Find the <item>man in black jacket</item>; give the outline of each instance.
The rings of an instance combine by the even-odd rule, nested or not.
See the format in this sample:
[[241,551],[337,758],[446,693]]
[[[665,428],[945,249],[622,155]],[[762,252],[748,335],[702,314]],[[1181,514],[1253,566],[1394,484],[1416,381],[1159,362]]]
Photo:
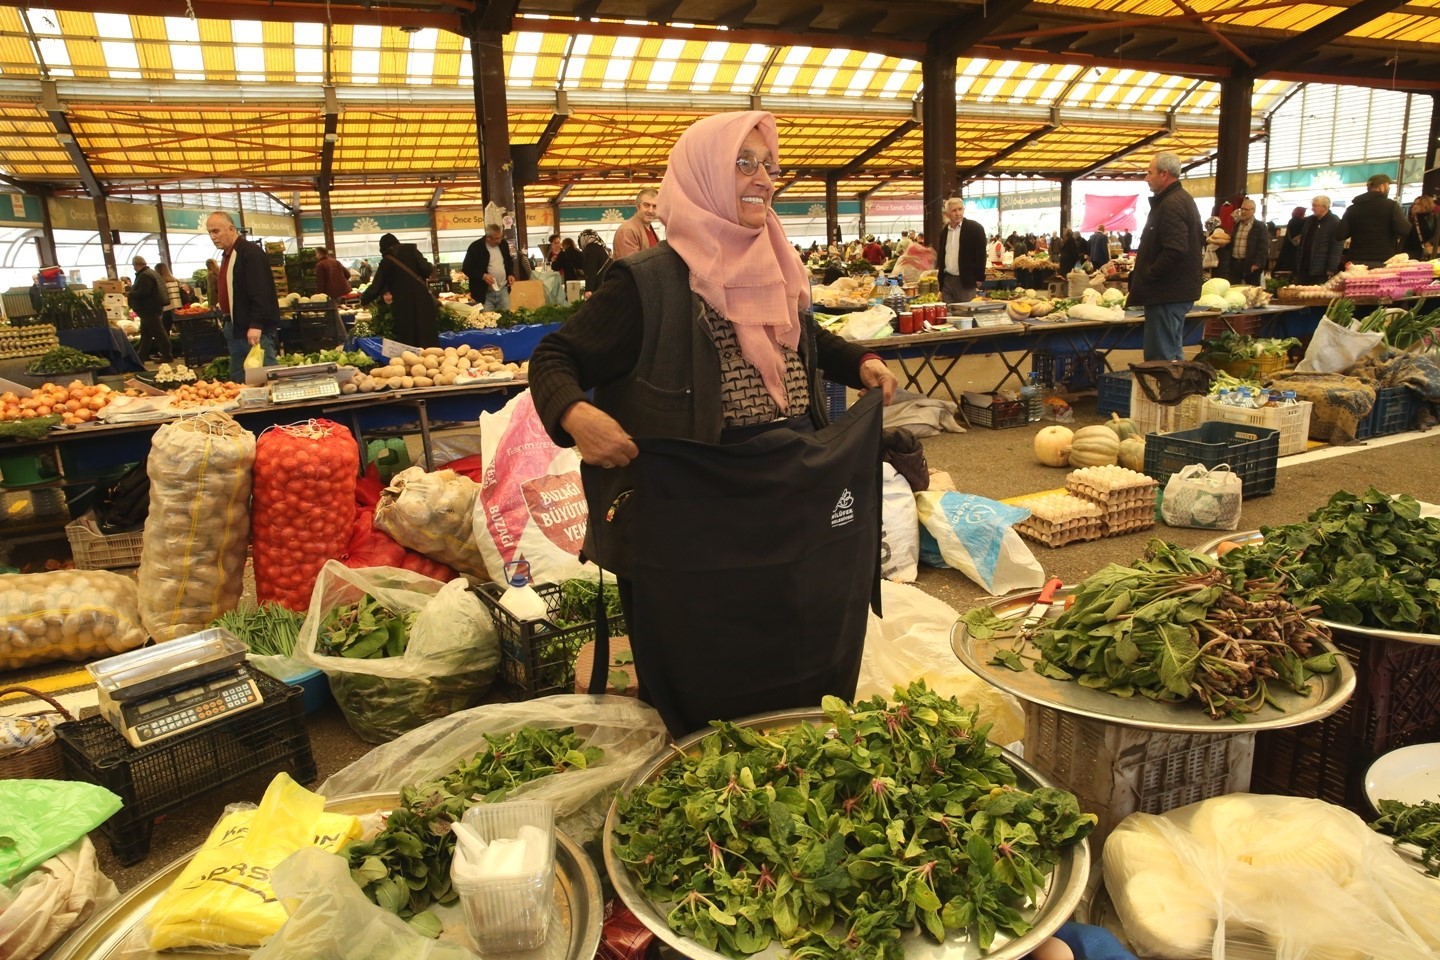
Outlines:
[[964,200],[958,197],[951,197],[945,201],[944,213],[947,221],[946,227],[941,230],[938,241],[936,262],[941,278],[941,295],[946,302],[961,303],[973,300],[985,276],[987,242],[984,228],[977,222],[964,219]]
[[163,284],[154,270],[148,267],[143,257],[135,256],[132,262],[135,272],[135,280],[128,292],[127,303],[139,319],[141,334],[141,341],[138,352],[142,358],[171,362],[173,358],[170,340],[163,325],[162,316],[168,303]]
[[1331,211],[1331,202],[1328,196],[1320,195],[1313,198],[1311,208],[1314,216],[1305,218],[1300,233],[1295,265],[1295,279],[1298,284],[1311,285],[1322,285],[1339,270],[1343,254],[1343,242],[1340,218]]
[[492,224],[486,227],[485,235],[470,245],[462,264],[462,271],[467,277],[471,299],[484,304],[485,310],[499,313],[510,310],[509,288],[517,278],[515,264],[501,226]]
[[1203,237],[1198,211],[1193,199],[1178,181],[1181,170],[1179,156],[1169,152],[1157,154],[1150,163],[1146,178],[1153,195],[1150,199],[1151,208],[1142,232],[1134,266],[1130,275],[1128,304],[1146,308],[1143,336],[1145,360],[1183,360],[1183,333],[1184,317],[1200,294],[1202,283],[1201,261]]
[[1387,197],[1392,178],[1384,174],[1377,174],[1367,180],[1367,191],[1354,199],[1346,210],[1342,219],[1342,239],[1349,238],[1350,244],[1347,260],[1353,263],[1360,263],[1370,267],[1380,266],[1401,249],[1401,245],[1412,226],[1399,203]]
[[1247,197],[1239,206],[1231,235],[1233,240],[1219,252],[1220,274],[1229,279],[1232,284],[1256,285],[1260,283],[1261,275],[1269,262],[1270,235],[1266,225],[1255,218],[1256,206],[1254,199]]
[[266,366],[276,363],[276,344],[280,319],[276,287],[266,255],[261,248],[242,237],[230,215],[221,210],[208,215],[206,226],[209,237],[223,253],[218,276],[217,306],[225,317],[224,323],[231,360],[230,378],[233,382],[244,383],[244,362],[252,347],[262,346]]

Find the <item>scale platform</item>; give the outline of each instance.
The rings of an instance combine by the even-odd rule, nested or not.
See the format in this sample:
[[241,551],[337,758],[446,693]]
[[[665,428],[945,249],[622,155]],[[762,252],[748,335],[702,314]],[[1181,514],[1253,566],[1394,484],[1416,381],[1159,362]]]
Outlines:
[[86,667],[96,681],[100,711],[133,747],[145,746],[261,705],[262,694],[245,665],[246,647],[226,630],[215,628],[165,643],[98,661]]

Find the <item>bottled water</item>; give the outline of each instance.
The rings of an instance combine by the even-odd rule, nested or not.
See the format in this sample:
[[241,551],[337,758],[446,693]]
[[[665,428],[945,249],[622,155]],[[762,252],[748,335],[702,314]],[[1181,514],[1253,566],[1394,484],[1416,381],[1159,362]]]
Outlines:
[[1043,415],[1043,390],[1039,382],[1037,372],[1033,371],[1029,374],[1027,382],[1020,390],[1021,398],[1025,404],[1028,422],[1037,422],[1041,420]]
[[1298,405],[1298,403],[1295,392],[1292,390],[1286,390],[1283,394],[1283,405],[1290,406]]

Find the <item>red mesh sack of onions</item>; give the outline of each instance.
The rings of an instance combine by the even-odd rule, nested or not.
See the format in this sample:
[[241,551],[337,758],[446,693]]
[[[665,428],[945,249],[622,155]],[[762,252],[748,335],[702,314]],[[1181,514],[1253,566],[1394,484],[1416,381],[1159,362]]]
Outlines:
[[318,571],[327,560],[343,557],[350,537],[356,509],[355,492],[359,461],[359,449],[351,433],[342,425],[323,419],[268,429],[257,439],[252,492],[252,551],[258,601],[275,601],[295,611],[307,610]]

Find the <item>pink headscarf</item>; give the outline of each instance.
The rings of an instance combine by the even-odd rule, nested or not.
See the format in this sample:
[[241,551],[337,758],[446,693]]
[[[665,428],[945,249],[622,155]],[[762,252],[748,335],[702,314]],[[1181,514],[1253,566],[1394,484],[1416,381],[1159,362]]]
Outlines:
[[671,152],[659,195],[657,216],[666,226],[667,240],[689,268],[691,289],[733,325],[742,354],[760,373],[768,393],[784,411],[789,407],[781,345],[795,350],[800,334],[798,311],[809,306],[809,279],[794,247],[790,244],[773,209],[768,209],[764,228],[746,228],[738,222],[737,175],[735,163],[742,143],[752,130],[759,130],[774,163],[778,161],[778,132],[772,113],[751,111],[711,115],[692,124],[680,137]]

